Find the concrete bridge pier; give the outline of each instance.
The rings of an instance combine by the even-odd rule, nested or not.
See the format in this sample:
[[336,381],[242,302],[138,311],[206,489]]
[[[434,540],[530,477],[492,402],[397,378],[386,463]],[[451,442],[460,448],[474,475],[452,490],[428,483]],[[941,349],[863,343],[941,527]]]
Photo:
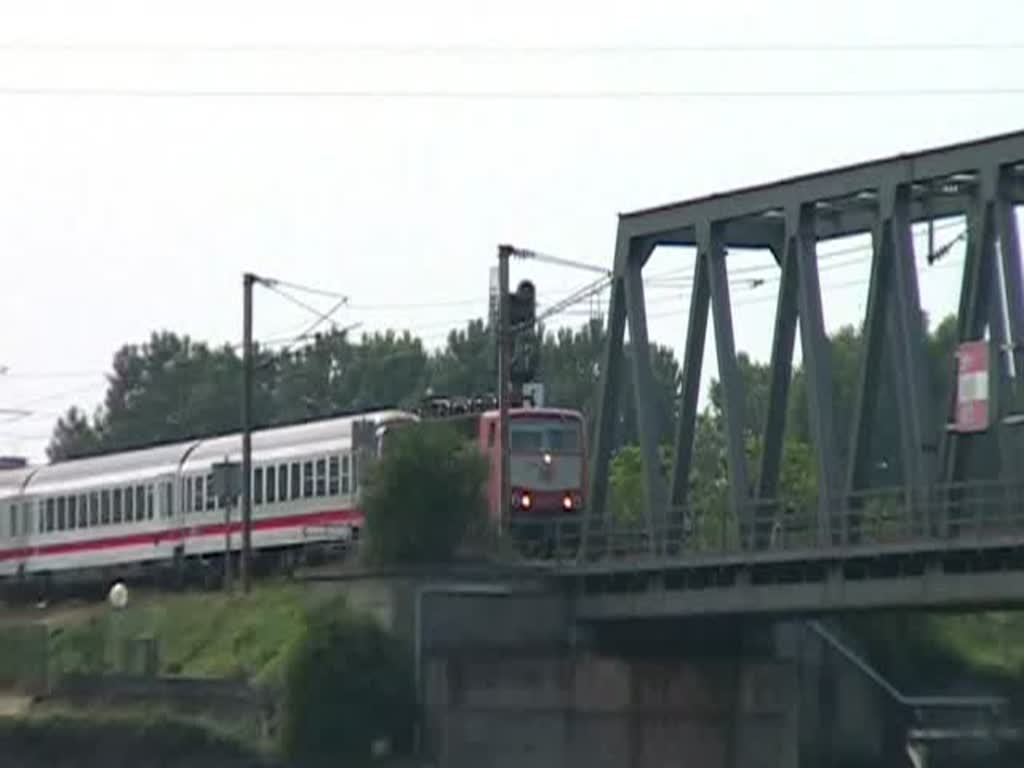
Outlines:
[[889,734],[891,720],[876,687],[848,664],[835,663],[828,645],[803,624],[725,620],[624,622],[620,624],[575,625],[568,601],[559,594],[536,592],[501,596],[432,594],[422,612],[424,748],[443,768],[660,768],[674,765],[707,768],[800,768],[804,766],[903,766],[905,751]]

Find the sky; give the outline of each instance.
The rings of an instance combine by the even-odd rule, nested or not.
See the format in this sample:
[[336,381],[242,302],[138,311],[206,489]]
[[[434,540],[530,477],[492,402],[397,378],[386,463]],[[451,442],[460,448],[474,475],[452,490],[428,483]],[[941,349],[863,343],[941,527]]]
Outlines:
[[[41,459],[56,416],[74,403],[91,410],[101,402],[112,354],[162,328],[218,343],[238,341],[241,333],[241,276],[246,270],[350,297],[336,322],[365,331],[407,327],[434,347],[449,330],[486,311],[489,274],[498,242],[610,267],[618,213],[853,162],[1021,129],[1024,116],[1024,6],[1014,0],[978,0],[968,7],[943,0],[846,4],[811,2],[519,2],[386,0],[374,3],[252,0],[153,1],[0,0],[0,408],[0,429],[0,452]],[[647,269],[652,340],[682,349],[692,253],[658,251]],[[829,329],[863,320],[869,259],[861,241],[822,244],[822,277]],[[765,254],[732,254],[729,267],[763,268],[764,284],[733,278],[737,347],[767,359],[776,290]],[[256,336],[265,340],[291,336],[310,322],[310,315],[270,291],[256,290]],[[961,251],[954,248],[942,263],[920,271],[923,302],[934,317],[956,308]],[[557,300],[594,275],[528,262],[515,262],[512,279],[532,278],[542,304]],[[579,325],[600,301],[551,321]],[[704,384],[715,372],[713,344],[708,345]],[[323,311],[335,302],[328,296],[303,295]],[[955,220],[938,232],[940,243],[959,233]]]

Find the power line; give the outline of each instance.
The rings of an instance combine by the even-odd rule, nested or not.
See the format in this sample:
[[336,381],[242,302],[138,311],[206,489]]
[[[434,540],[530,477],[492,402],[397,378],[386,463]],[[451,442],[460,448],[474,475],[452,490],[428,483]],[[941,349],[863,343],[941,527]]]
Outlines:
[[96,41],[36,41],[13,40],[0,42],[0,51],[31,53],[198,53],[224,54],[244,53],[317,55],[332,54],[421,55],[439,56],[492,55],[573,55],[602,56],[731,53],[801,53],[996,52],[1009,52],[1024,49],[1024,41],[997,41],[963,40],[943,42],[894,41],[833,42],[811,43],[795,41],[757,42],[659,43],[564,44],[560,45],[502,43],[407,43],[281,42],[175,43]]
[[497,90],[363,89],[257,89],[138,88],[113,86],[28,86],[2,85],[0,96],[17,97],[93,97],[159,99],[284,99],[395,101],[569,101],[639,101],[808,99],[812,100],[863,99],[1007,97],[1024,95],[1024,85],[929,88],[910,87],[904,88],[732,90],[722,89],[610,90],[561,90],[549,89]]

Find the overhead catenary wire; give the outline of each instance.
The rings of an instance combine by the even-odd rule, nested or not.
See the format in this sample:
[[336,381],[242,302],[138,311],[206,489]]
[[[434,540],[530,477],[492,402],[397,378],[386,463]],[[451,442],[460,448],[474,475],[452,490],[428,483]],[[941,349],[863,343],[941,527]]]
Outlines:
[[593,272],[607,276],[611,276],[611,271],[603,267],[573,259],[558,256],[534,250],[521,248],[513,248],[512,253],[515,257],[564,267]]
[[[427,348],[435,338],[442,341],[460,329],[458,325],[482,318],[472,317],[408,329],[414,340],[419,342],[418,348],[394,351],[385,355],[375,355],[370,358],[377,363],[428,354]],[[600,279],[586,285],[546,307],[538,321],[559,315],[571,315],[577,305],[608,288],[609,280],[603,275]],[[336,298],[336,305],[327,314],[283,291],[277,292],[316,316],[312,329],[330,320],[335,311],[346,304],[346,297],[339,293],[274,279],[274,284],[283,285],[298,290]],[[85,378],[106,376],[102,371],[62,371],[22,373],[15,371],[7,373],[8,378]],[[778,265],[770,264],[763,267],[743,267],[730,271],[730,279],[737,275],[756,275],[766,270],[775,273],[774,280],[778,279]],[[871,245],[840,249],[819,255],[819,260],[855,253],[871,253]],[[941,258],[947,255],[953,246],[964,239],[967,233],[966,228],[950,241],[937,248],[932,255]],[[775,295],[735,299],[731,304],[737,307],[776,301]],[[822,286],[823,291],[842,290],[865,284],[868,280],[853,280],[839,283],[827,283]],[[846,260],[821,266],[821,271],[846,268],[867,261],[860,259],[854,261]],[[404,308],[438,306],[439,302],[426,303],[397,303],[389,305],[368,305],[400,309]],[[942,269],[962,265],[962,260],[945,260],[940,264],[934,264],[931,269]],[[476,303],[484,304],[484,300],[472,300],[445,302],[448,306]],[[444,333],[424,336],[420,334],[432,327],[444,328]],[[31,402],[58,399],[71,393],[61,392]],[[678,310],[664,313],[650,313],[649,319],[678,314]],[[305,339],[311,331],[307,330],[290,340],[292,344]],[[37,439],[32,436],[7,433],[12,439]],[[958,225],[955,221],[935,225],[937,230]],[[670,299],[676,302],[685,297],[677,296]],[[751,283],[749,277],[740,283]],[[266,344],[282,341],[271,339]],[[39,418],[42,414],[34,413],[33,418]],[[670,276],[666,282],[673,282]]]
[[35,371],[23,372],[14,370],[5,372],[3,376],[0,376],[0,382],[8,379],[15,380],[76,379],[93,378],[101,378],[106,376],[107,372],[102,370],[84,371]]
[[310,286],[269,276],[259,276],[258,281],[267,287],[273,288],[281,286],[297,291],[339,300],[348,301],[348,296],[339,292]]
[[[393,350],[383,355],[377,354],[368,359],[375,364],[388,364],[422,356],[426,360],[429,356],[428,347],[433,340],[443,341],[449,337],[452,332],[458,330],[457,321],[444,324],[449,329],[441,334],[422,336],[418,333],[426,328],[408,329],[413,336],[413,340],[418,343],[416,348]],[[52,437],[51,433],[37,434],[2,432],[0,437],[11,441],[44,440]],[[777,300],[775,296],[758,296],[754,297],[734,299],[731,303],[733,308],[769,303]],[[865,284],[867,280],[853,280],[822,285],[822,291],[844,290]],[[674,309],[669,311],[649,313],[647,317],[651,320],[672,316],[678,316],[680,310]],[[932,270],[944,269],[963,265],[963,260],[952,260],[933,265]],[[565,308],[559,314],[571,312],[570,308]],[[481,318],[466,318],[465,323]],[[35,414],[31,420],[35,420],[39,415]],[[675,297],[676,302],[681,297]]]
[[[766,296],[744,297],[730,300],[730,307],[735,308],[755,305],[772,303],[777,301],[777,295],[768,295]],[[855,279],[836,283],[828,283],[821,286],[822,293],[832,290],[846,290],[854,287],[867,285],[870,281],[869,279]],[[657,319],[680,315],[681,307],[675,309],[647,314],[647,319]],[[669,297],[653,302],[647,302],[651,305],[673,303],[678,305],[681,299],[684,302],[690,298],[689,294],[679,296]],[[964,260],[952,260],[931,266],[931,270],[942,270],[963,265]]]
[[[872,244],[864,244],[852,245],[816,253],[816,259],[819,264],[834,258],[855,254],[872,254]],[[645,276],[645,283],[651,284],[661,280],[673,280],[677,279],[686,280],[688,284],[692,284],[693,267],[674,268],[668,271]],[[775,273],[780,268],[774,262],[769,264],[741,267],[729,270],[730,277],[742,274],[752,274],[760,272]],[[965,236],[966,232],[962,216],[953,216],[937,222],[933,226],[933,230],[937,232],[955,228],[960,228],[964,230],[961,234]],[[745,251],[765,251],[768,249],[731,249]],[[680,247],[674,246],[669,246],[674,250]],[[961,238],[954,238],[954,243]],[[868,236],[865,232],[861,237]],[[918,226],[924,226],[919,221]],[[946,245],[951,247],[952,243]]]

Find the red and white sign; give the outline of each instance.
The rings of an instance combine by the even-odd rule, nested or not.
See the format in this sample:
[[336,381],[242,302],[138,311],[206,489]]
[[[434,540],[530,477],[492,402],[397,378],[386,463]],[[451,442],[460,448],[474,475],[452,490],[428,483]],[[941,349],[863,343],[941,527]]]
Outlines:
[[956,428],[958,432],[974,432],[985,431],[989,424],[989,343],[984,341],[964,342],[958,347],[957,409]]

